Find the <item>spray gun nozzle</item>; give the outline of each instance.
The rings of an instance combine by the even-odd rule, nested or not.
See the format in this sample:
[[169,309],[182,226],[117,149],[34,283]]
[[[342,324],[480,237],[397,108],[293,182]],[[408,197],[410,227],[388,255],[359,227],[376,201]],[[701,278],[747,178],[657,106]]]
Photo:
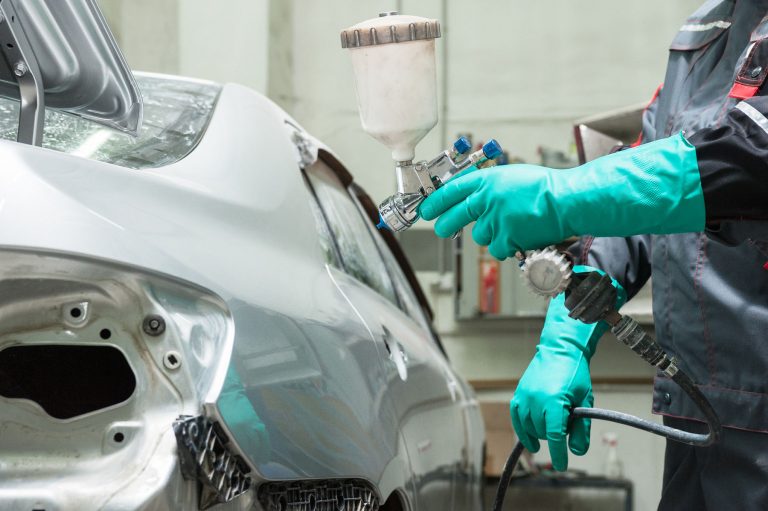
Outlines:
[[379,216],[379,221],[377,225],[376,226],[377,229],[382,230],[390,230],[389,226],[386,223],[380,213]]

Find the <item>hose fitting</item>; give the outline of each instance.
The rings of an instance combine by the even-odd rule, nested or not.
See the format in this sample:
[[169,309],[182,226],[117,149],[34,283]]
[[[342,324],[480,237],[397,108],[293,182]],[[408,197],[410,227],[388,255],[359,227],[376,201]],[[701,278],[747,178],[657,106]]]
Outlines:
[[619,321],[611,330],[617,338],[650,364],[658,368],[671,378],[678,372],[678,368],[673,357],[670,357],[654,339],[641,327],[639,323],[630,317],[625,315]]

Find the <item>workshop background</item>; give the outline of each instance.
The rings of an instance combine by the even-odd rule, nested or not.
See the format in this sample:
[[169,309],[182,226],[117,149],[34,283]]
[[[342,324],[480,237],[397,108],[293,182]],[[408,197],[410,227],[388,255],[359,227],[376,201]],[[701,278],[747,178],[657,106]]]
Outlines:
[[[669,43],[687,16],[700,4],[700,0],[592,1],[553,0],[542,2],[515,0],[483,0],[471,3],[442,0],[399,1],[311,0],[98,0],[132,69],[177,74],[247,85],[267,95],[334,150],[375,200],[388,196],[394,189],[393,165],[388,150],[362,132],[358,119],[349,56],[340,47],[339,30],[388,10],[440,19],[443,37],[437,40],[440,122],[417,148],[417,157],[429,159],[447,146],[458,134],[470,133],[475,142],[497,138],[512,157],[531,163],[568,164],[576,161],[572,130],[575,119],[647,102],[663,78]],[[496,268],[491,288],[482,278],[495,264],[469,242],[463,246],[461,263],[456,263],[451,242],[437,240],[423,221],[401,239],[436,310],[436,325],[454,365],[477,388],[489,425],[489,465],[501,464],[511,446],[506,409],[514,387],[535,351],[545,304],[520,288],[510,261]],[[609,459],[606,435],[618,434],[616,451],[625,477],[634,482],[634,508],[643,511],[656,508],[662,477],[664,441],[653,435],[598,421],[592,428],[592,447],[585,457],[570,457],[570,468],[598,475],[617,469]],[[650,418],[652,369],[607,337],[591,363],[596,405]],[[648,292],[630,305],[632,312],[651,324]],[[545,445],[535,459],[545,463],[549,457]]]

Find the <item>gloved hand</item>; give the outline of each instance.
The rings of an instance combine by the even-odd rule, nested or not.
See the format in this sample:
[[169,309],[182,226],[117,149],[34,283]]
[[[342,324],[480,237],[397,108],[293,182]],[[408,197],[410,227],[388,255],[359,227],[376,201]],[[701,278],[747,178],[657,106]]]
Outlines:
[[541,248],[575,235],[626,236],[637,234],[660,234],[702,231],[705,223],[705,207],[695,149],[682,135],[677,135],[606,156],[572,169],[552,169],[530,165],[505,165],[464,173],[451,180],[424,200],[420,208],[420,215],[427,221],[438,217],[434,231],[441,237],[449,237],[474,220],[473,238],[479,245],[488,245],[490,254],[501,260],[521,251]]
[[[588,418],[574,419],[568,431],[570,412],[573,407],[592,407],[593,399],[589,363],[599,339],[609,327],[604,321],[590,325],[569,317],[564,303],[565,296],[562,292],[550,302],[536,354],[523,375],[514,393],[510,406],[512,423],[519,439],[529,451],[536,452],[540,449],[539,439],[547,439],[554,470],[565,471],[569,462],[566,447],[566,434],[568,447],[576,455],[584,455],[589,447],[591,422]],[[613,284],[618,289],[617,310],[626,300],[626,293],[614,279]],[[575,266],[574,273],[596,271],[591,267]]]

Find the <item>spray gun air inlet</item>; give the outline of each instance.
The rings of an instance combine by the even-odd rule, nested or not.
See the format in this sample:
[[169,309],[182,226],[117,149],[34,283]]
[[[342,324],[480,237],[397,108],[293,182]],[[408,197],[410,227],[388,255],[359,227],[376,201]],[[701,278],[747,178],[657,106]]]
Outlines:
[[499,143],[495,139],[491,139],[483,146],[482,150],[485,156],[489,160],[494,160],[501,155],[503,151]]
[[454,142],[453,147],[456,152],[456,156],[466,154],[471,148],[471,144],[465,136],[462,136]]

